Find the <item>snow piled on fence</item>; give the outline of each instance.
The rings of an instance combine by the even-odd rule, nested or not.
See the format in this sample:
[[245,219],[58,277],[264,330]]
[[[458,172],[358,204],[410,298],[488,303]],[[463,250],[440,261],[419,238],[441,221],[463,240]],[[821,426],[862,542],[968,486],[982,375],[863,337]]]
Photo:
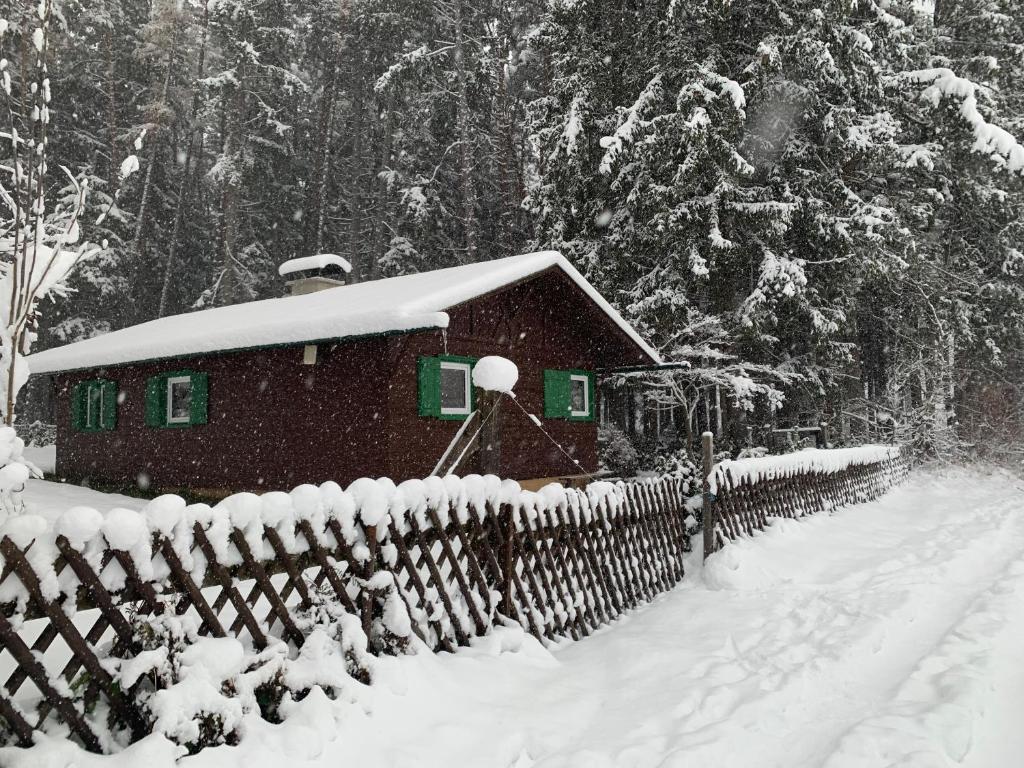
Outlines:
[[[242,564],[242,556],[229,538],[234,528],[241,530],[255,560],[266,561],[276,557],[261,535],[265,526],[274,529],[292,555],[308,551],[309,544],[296,528],[307,521],[316,537],[329,543],[335,538],[330,523],[336,523],[357,561],[369,560],[368,529],[376,531],[377,542],[384,542],[392,525],[400,535],[410,532],[410,516],[423,531],[434,527],[434,518],[446,527],[453,512],[464,525],[473,516],[482,521],[489,510],[504,504],[520,507],[523,515],[515,520],[521,531],[524,519],[534,522],[542,513],[562,509],[573,522],[591,522],[599,505],[605,518],[616,518],[625,507],[624,485],[598,481],[582,491],[551,484],[536,492],[522,490],[517,482],[492,476],[469,475],[408,480],[396,485],[390,478],[360,478],[344,489],[334,482],[301,485],[289,492],[237,493],[212,506],[202,503],[188,504],[179,495],[160,495],[138,511],[119,506],[103,512],[88,506],[72,507],[53,522],[35,514],[21,514],[0,525],[0,538],[8,536],[23,549],[33,544],[26,554],[41,579],[47,598],[56,599],[61,593],[73,598],[80,584],[72,569],[56,574],[56,536],[63,536],[100,573],[103,585],[112,592],[124,588],[126,574],[115,561],[102,569],[99,563],[107,546],[128,553],[142,579],[163,579],[170,573],[162,558],[153,558],[154,533],[167,540],[187,572],[199,584],[205,579],[207,563],[200,548],[193,546],[194,526],[200,524],[220,564],[229,567]],[[18,579],[8,579],[0,585],[0,603],[16,603],[22,611],[29,597]],[[0,555],[0,571],[5,561]]]
[[897,458],[901,452],[898,446],[868,445],[853,448],[833,449],[809,449],[789,454],[723,461],[715,465],[709,480],[711,493],[716,493],[719,487],[735,485],[743,480],[771,479],[802,474],[833,474],[855,466],[878,463]]

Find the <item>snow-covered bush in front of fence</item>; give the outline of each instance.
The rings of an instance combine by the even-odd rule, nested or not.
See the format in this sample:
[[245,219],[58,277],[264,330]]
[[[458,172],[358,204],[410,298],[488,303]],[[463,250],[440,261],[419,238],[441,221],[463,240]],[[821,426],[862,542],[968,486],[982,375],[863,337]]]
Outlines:
[[[254,652],[236,638],[202,637],[198,617],[176,614],[173,598],[164,603],[162,615],[137,614],[132,621],[134,643],[114,646],[115,657],[109,661],[117,683],[141,708],[149,731],[160,734],[193,753],[207,746],[237,743],[243,734],[246,718],[255,717],[279,723],[283,704],[304,698],[316,686],[331,698],[359,699],[354,689],[372,683],[376,653],[395,655],[408,652],[413,629],[392,573],[382,572],[373,577],[368,593],[376,603],[371,636],[365,634],[360,617],[348,612],[330,596],[313,590],[310,607],[294,609],[294,621],[306,640],[293,657],[286,643],[272,638],[265,650]],[[112,720],[110,724],[114,739],[131,724]]]
[[[173,599],[166,602],[162,615],[136,615],[132,622],[135,641],[131,646],[115,646],[116,657],[109,661],[117,683],[141,708],[149,731],[160,734],[193,753],[207,746],[237,743],[243,734],[248,717],[280,722],[282,707],[306,697],[313,688],[320,688],[329,698],[359,699],[356,689],[372,683],[376,653],[397,654],[408,652],[412,632],[407,612],[390,573],[380,573],[372,595],[379,606],[370,638],[364,633],[361,618],[348,612],[328,595],[313,591],[310,607],[294,610],[294,621],[306,640],[294,655],[286,643],[272,638],[264,650],[256,652],[236,638],[202,637],[197,616],[175,614]],[[130,724],[111,721],[114,738]]]
[[317,685],[333,696],[353,680],[370,685],[373,677],[374,655],[401,655],[410,651],[413,632],[408,610],[393,574],[383,570],[362,583],[365,593],[373,603],[370,636],[366,635],[361,618],[346,611],[327,589],[311,592],[311,606],[295,611],[295,624],[306,639],[295,662],[289,662],[284,681],[291,691],[301,693]]
[[117,648],[127,658],[111,660],[116,667],[116,681],[141,707],[151,732],[158,733],[194,753],[207,746],[238,743],[246,716],[260,712],[258,693],[282,678],[288,647],[278,641],[259,654],[248,653],[239,639],[200,636],[198,619],[188,615],[177,616],[170,601],[162,615],[134,616],[132,626],[137,644],[134,648]]

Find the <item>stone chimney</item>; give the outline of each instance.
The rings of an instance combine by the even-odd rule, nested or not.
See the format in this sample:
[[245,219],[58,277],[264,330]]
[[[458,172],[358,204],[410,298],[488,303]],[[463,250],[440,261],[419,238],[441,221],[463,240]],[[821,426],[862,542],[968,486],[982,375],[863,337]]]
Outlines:
[[279,274],[287,279],[286,284],[291,295],[304,295],[344,285],[346,276],[351,270],[351,264],[343,257],[333,254],[319,254],[312,256],[296,258],[287,261],[280,265]]

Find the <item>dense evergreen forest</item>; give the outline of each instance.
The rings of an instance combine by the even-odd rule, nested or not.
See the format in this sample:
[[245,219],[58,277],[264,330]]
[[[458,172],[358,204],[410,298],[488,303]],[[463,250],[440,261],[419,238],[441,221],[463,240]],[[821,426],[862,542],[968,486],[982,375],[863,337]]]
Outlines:
[[[842,420],[892,425],[900,439],[942,456],[975,451],[1014,458],[1024,424],[1024,149],[1013,137],[1024,137],[1024,2],[1015,0],[211,0],[55,0],[47,54],[52,90],[48,162],[89,183],[83,237],[104,246],[77,268],[68,298],[41,305],[37,350],[173,313],[281,294],[276,265],[295,256],[331,251],[352,261],[354,279],[366,280],[547,248],[559,249],[670,359],[691,368],[630,378],[628,386],[673,416],[676,435],[692,434],[719,420],[736,447],[749,439],[746,427]],[[36,4],[3,0],[5,73],[25,66]]]

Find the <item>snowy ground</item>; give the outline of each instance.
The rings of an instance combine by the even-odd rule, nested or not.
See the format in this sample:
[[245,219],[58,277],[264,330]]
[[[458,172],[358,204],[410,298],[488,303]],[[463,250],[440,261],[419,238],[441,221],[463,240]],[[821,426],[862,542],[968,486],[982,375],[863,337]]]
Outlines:
[[48,445],[46,446],[26,446],[24,450],[24,455],[26,459],[34,464],[38,469],[47,474],[51,474],[55,471],[56,459],[56,445]]
[[[502,630],[459,653],[382,660],[375,685],[348,702],[332,702],[315,693],[293,707],[283,725],[252,724],[241,746],[212,749],[178,762],[179,768],[300,768],[348,764],[372,767],[570,768],[715,766],[719,768],[869,768],[892,766],[991,768],[1019,765],[1024,748],[1024,670],[1019,662],[1020,637],[1024,637],[1024,488],[1007,476],[951,471],[916,474],[904,487],[871,504],[804,521],[776,524],[768,534],[726,548],[702,574],[695,557],[683,585],[588,639],[549,650],[514,629]],[[171,766],[173,751],[168,743],[153,736],[113,759],[88,757],[59,741],[26,751],[0,750],[4,768]]]
[[62,513],[75,506],[91,506],[103,512],[115,507],[123,507],[139,511],[147,504],[147,500],[118,494],[105,493],[73,484],[36,479],[30,479],[27,484],[23,496],[26,512],[39,515],[51,520],[56,520]]

